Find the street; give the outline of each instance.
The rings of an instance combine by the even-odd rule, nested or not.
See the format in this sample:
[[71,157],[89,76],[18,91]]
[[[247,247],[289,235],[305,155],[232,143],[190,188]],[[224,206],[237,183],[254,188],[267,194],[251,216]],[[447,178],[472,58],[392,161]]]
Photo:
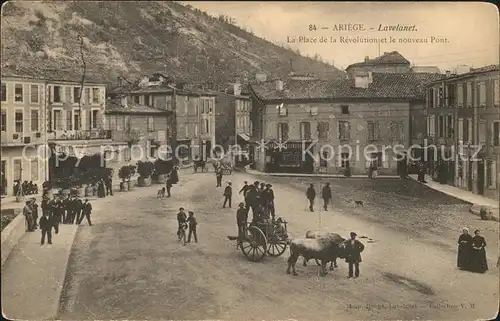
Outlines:
[[[311,320],[431,319],[438,320],[493,318],[498,308],[498,223],[482,220],[466,212],[469,206],[412,181],[348,179],[330,179],[333,193],[333,210],[306,212],[305,188],[313,182],[319,195],[322,179],[301,179],[251,176],[242,172],[223,177],[223,184],[229,179],[233,185],[233,209],[222,209],[223,188],[215,188],[214,173],[192,173],[192,168],[180,171],[180,181],[172,190],[172,198],[156,199],[157,186],[136,189],[132,192],[118,193],[95,206],[92,227],[80,226],[72,251],[58,317],[63,320],[105,319],[193,319],[257,320],[286,319]],[[237,235],[235,217],[237,205],[244,198],[237,194],[245,179],[250,183],[257,180],[273,184],[276,200],[276,214],[287,219],[289,234],[301,238],[308,229],[337,232],[346,238],[354,230],[366,247],[362,255],[360,279],[347,279],[347,263],[339,259],[339,268],[320,278],[312,261],[307,267],[297,264],[298,276],[286,275],[288,249],[280,258],[266,257],[259,263],[249,262],[226,236]],[[489,270],[485,275],[456,270],[456,243],[463,225],[472,230],[478,228],[486,239]],[[176,213],[181,206],[196,213],[199,242],[181,246],[176,239]],[[354,200],[362,200],[365,206],[355,206]]]

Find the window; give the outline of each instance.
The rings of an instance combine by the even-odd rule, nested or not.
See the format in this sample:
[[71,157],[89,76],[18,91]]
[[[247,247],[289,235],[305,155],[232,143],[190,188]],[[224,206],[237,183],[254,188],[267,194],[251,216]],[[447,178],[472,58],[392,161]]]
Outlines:
[[463,105],[463,86],[462,84],[458,84],[457,87],[457,103],[458,107],[462,107]]
[[144,98],[144,103],[146,106],[150,106],[150,95],[145,95]]
[[78,103],[80,101],[81,89],[80,87],[73,87],[73,103]]
[[419,138],[420,131],[418,127],[420,127],[419,124],[420,122],[417,121],[417,117],[415,116],[411,116],[411,125],[412,130],[411,135],[412,133],[412,138],[415,139]]
[[339,129],[338,135],[340,140],[349,140],[350,138],[350,123],[347,121],[340,121],[338,131]]
[[6,84],[1,84],[1,100],[2,102],[6,102],[7,100],[7,88]]
[[486,84],[485,82],[481,82],[479,85],[479,105],[481,106],[485,106],[486,104]]
[[327,167],[327,160],[330,159],[329,154],[327,151],[323,151],[320,159],[320,167],[325,168]]
[[39,110],[36,109],[32,109],[31,112],[30,123],[31,121],[31,131],[36,132],[40,131],[39,130]]
[[329,123],[327,122],[319,122],[318,125],[318,138],[321,139],[327,139],[329,131]]
[[209,120],[207,119],[205,119],[205,133],[210,133],[210,131]]
[[80,110],[73,110],[73,126],[74,130],[80,130],[81,128],[81,115]]
[[430,88],[428,91],[428,97],[427,95],[428,104],[428,108],[434,108],[434,88]]
[[495,105],[499,105],[500,99],[500,86],[498,78],[493,81],[493,94],[494,98],[493,100]]
[[208,113],[208,100],[203,100],[203,104],[204,108],[203,113],[206,113],[204,114]]
[[66,113],[66,130],[73,130],[73,118],[72,120],[73,115],[72,112],[68,111]]
[[[62,110],[53,110],[53,130],[61,130],[63,129],[62,122],[63,121],[62,116]],[[71,122],[72,121],[68,122],[71,123]]]
[[188,138],[189,138],[189,125],[190,127],[189,123],[185,128],[185,137]]
[[139,104],[140,103],[140,99],[139,96],[134,96],[133,99],[135,104]]
[[98,104],[100,101],[100,89],[98,88],[92,88],[92,100],[94,104]]
[[444,105],[444,90],[442,86],[441,85],[438,89],[438,107],[443,107]]
[[404,125],[403,121],[394,121],[390,123],[389,129],[391,142],[400,142],[404,140]]
[[346,115],[350,114],[349,113],[349,106],[347,105],[341,105],[341,114]]
[[350,155],[347,151],[347,153],[343,152],[342,154],[341,152],[341,166],[342,168],[346,168],[349,167],[349,163]]
[[31,85],[30,88],[30,103],[39,103],[39,86],[37,85]]
[[194,127],[194,135],[197,136],[198,136],[198,124],[195,124]]
[[91,103],[91,95],[90,88],[85,88],[84,95],[85,99],[85,103],[86,105],[90,105]]
[[0,122],[1,120],[1,130],[2,132],[6,132],[7,130],[7,114],[6,110],[2,109],[1,111],[0,118],[1,116]]
[[487,160],[486,163],[486,187],[493,188],[494,188],[496,184],[495,180],[496,174],[496,170],[495,161],[489,160]]
[[479,121],[478,130],[478,137],[479,141],[477,141],[481,144],[485,144],[486,142],[486,132],[487,128],[486,125],[486,121],[482,120]]
[[446,95],[446,105],[450,107],[455,107],[456,103],[456,85],[454,84],[448,84],[446,90],[447,88]]
[[427,132],[428,130],[428,137],[434,137],[435,135],[435,117],[436,116],[432,115],[428,117]]
[[454,134],[454,120],[453,116],[449,115],[448,115],[446,119],[446,137],[449,138],[453,138]]
[[464,133],[464,120],[463,118],[459,118],[458,121],[458,138],[459,142],[462,141],[463,141]]
[[22,178],[21,174],[22,170],[22,160],[20,159],[15,159],[13,160],[14,174],[14,181],[19,180],[23,179]]
[[472,140],[473,132],[473,125],[472,118],[468,118],[467,123],[467,141],[471,141]]
[[438,137],[444,137],[445,129],[445,116],[438,116]]
[[379,123],[377,122],[369,121],[367,122],[368,132],[368,141],[371,142],[379,140],[380,132],[379,127]]
[[467,102],[467,107],[473,106],[472,105],[472,84],[473,83],[469,82],[467,84],[466,96]]
[[147,128],[148,132],[153,132],[154,130],[154,117],[152,116],[148,116],[147,121]]
[[301,140],[310,140],[311,138],[311,126],[310,122],[301,122],[300,125],[300,134]]
[[39,171],[38,158],[37,160],[36,158],[31,160],[30,169],[31,167],[31,180],[35,182],[39,180]]
[[493,126],[492,133],[492,140],[493,146],[500,146],[500,123],[499,121],[495,121],[492,125]]
[[130,119],[131,121],[130,115],[125,115],[123,119],[122,120],[123,128],[128,131],[129,130],[130,130],[131,123]]
[[23,120],[24,122],[23,115],[23,111],[15,111],[15,132],[18,133],[23,133]]
[[212,113],[213,112],[213,108],[214,102],[211,100],[208,101],[209,105],[208,103],[209,109],[209,113]]
[[53,89],[53,102],[56,103],[61,103],[62,101],[62,93],[61,86],[54,86]]
[[98,127],[98,122],[99,110],[92,110],[91,113],[91,129],[97,129]]
[[23,102],[23,85],[21,84],[15,84],[15,102]]
[[287,141],[289,137],[289,131],[288,124],[286,123],[279,123],[278,126],[278,140],[282,142]]
[[382,166],[382,152],[372,152],[370,156],[370,163],[377,166],[377,168],[381,168]]

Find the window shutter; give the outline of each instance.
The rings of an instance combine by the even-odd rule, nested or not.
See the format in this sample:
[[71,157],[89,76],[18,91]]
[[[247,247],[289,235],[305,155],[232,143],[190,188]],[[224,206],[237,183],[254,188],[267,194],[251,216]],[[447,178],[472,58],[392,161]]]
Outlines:
[[387,169],[388,167],[389,169],[389,163],[387,159],[386,159],[382,161],[382,167]]
[[492,186],[494,187],[498,186],[496,184],[497,174],[498,176],[497,170],[496,161],[493,160],[492,163],[491,173],[492,177]]
[[472,120],[470,117],[467,122],[468,124],[468,142],[471,142],[472,141],[473,131],[472,124],[473,126]]
[[459,140],[463,140],[463,120],[461,117],[458,121],[458,136],[459,134],[458,138]]
[[82,117],[82,124],[87,124],[88,127],[86,128],[81,128],[84,129],[88,129],[88,130],[92,129],[92,123],[93,121],[92,116],[92,112],[93,111],[89,110],[87,112],[87,122],[84,122],[84,120]]
[[[69,111],[63,110],[61,112],[62,117],[60,118],[65,119],[66,119],[66,127],[62,129],[70,130],[73,130],[73,112],[68,110]],[[66,113],[66,118],[65,116]]]

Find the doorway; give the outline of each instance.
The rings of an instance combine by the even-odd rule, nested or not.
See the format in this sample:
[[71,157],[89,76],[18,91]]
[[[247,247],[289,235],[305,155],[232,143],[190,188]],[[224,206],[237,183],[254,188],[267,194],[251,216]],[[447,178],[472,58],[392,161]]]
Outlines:
[[478,194],[483,195],[484,195],[484,181],[485,167],[484,160],[480,160],[477,164],[478,171],[477,176],[478,174],[477,180],[477,184]]

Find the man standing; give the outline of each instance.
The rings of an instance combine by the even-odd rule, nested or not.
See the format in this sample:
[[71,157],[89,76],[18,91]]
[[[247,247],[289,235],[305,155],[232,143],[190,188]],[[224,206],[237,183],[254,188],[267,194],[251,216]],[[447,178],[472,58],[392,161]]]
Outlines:
[[112,176],[110,175],[109,174],[106,178],[105,182],[106,190],[106,195],[108,195],[113,196],[112,185]]
[[216,187],[222,187],[222,176],[223,178],[222,170],[219,166],[216,170]]
[[245,208],[243,203],[239,203],[239,207],[237,211],[236,217],[237,221],[238,233],[238,237],[241,239],[245,234],[246,227],[248,216],[248,212]]
[[171,189],[173,184],[172,183],[172,178],[171,174],[169,175],[168,176],[166,181],[166,185],[167,197],[171,197]]
[[275,220],[275,216],[274,197],[274,192],[272,189],[272,185],[270,184],[266,184],[266,188],[264,192],[264,198],[266,202],[266,204],[265,205],[270,214],[273,221]]
[[360,253],[364,250],[364,245],[360,241],[356,240],[357,233],[351,231],[350,236],[350,240],[345,241],[346,259],[349,265],[349,278],[353,278],[353,267],[355,268],[354,275],[357,278],[360,274],[359,267],[359,263],[362,262]]
[[188,238],[187,243],[190,243],[191,241],[191,237],[193,234],[195,243],[197,243],[197,222],[195,217],[194,216],[194,212],[190,211],[188,212],[189,216],[187,219],[189,226]]
[[45,241],[45,237],[47,234],[48,244],[52,244],[52,237],[51,230],[53,225],[52,224],[49,217],[49,212],[45,211],[40,219],[40,222],[39,222],[42,235],[41,238],[41,245],[44,245]]
[[425,171],[426,173],[425,164],[423,160],[418,163],[418,181],[422,183],[428,183],[425,180]]
[[60,216],[61,207],[60,200],[58,199],[53,199],[55,200],[51,201],[52,209],[52,214],[49,219],[51,221],[55,231],[55,234],[58,234],[60,221],[61,221],[61,214]]
[[34,231],[33,217],[32,200],[27,200],[23,209],[23,215],[25,216],[25,220],[27,228],[26,230],[29,232]]
[[[75,200],[75,217],[74,217],[72,222],[70,223],[78,225],[78,223],[82,218],[83,220],[82,213],[82,208],[83,203],[79,197],[76,197]],[[75,219],[76,217],[76,221]]]
[[247,182],[248,181],[244,181],[244,185],[239,192],[240,195],[243,191],[243,195],[245,198],[246,200],[246,194],[249,188],[249,186]]
[[327,207],[332,197],[332,192],[330,187],[330,183],[326,183],[322,190],[322,197],[324,202],[324,206],[323,207],[325,211],[327,211]]
[[33,215],[33,219],[34,229],[36,230],[38,226],[38,216],[39,218],[38,211],[38,207],[39,207],[37,203],[36,202],[36,198],[33,197],[32,200],[31,206]]
[[257,180],[253,185],[248,188],[247,193],[247,200],[246,198],[247,206],[247,212],[251,207],[253,216],[255,218],[257,214],[258,200],[259,200],[258,193],[259,182]]
[[78,222],[78,224],[79,226],[82,222],[84,217],[86,218],[89,225],[89,226],[93,226],[92,225],[90,217],[92,212],[92,206],[88,201],[88,199],[85,199],[83,204],[82,205],[82,213]]
[[312,212],[314,212],[313,206],[314,204],[314,200],[316,196],[316,193],[313,184],[310,184],[310,185],[306,192],[306,196],[309,202],[309,210]]
[[223,196],[225,197],[223,205],[223,208],[225,208],[227,203],[228,203],[230,209],[231,208],[232,190],[231,182],[226,183],[228,184],[225,188]]

